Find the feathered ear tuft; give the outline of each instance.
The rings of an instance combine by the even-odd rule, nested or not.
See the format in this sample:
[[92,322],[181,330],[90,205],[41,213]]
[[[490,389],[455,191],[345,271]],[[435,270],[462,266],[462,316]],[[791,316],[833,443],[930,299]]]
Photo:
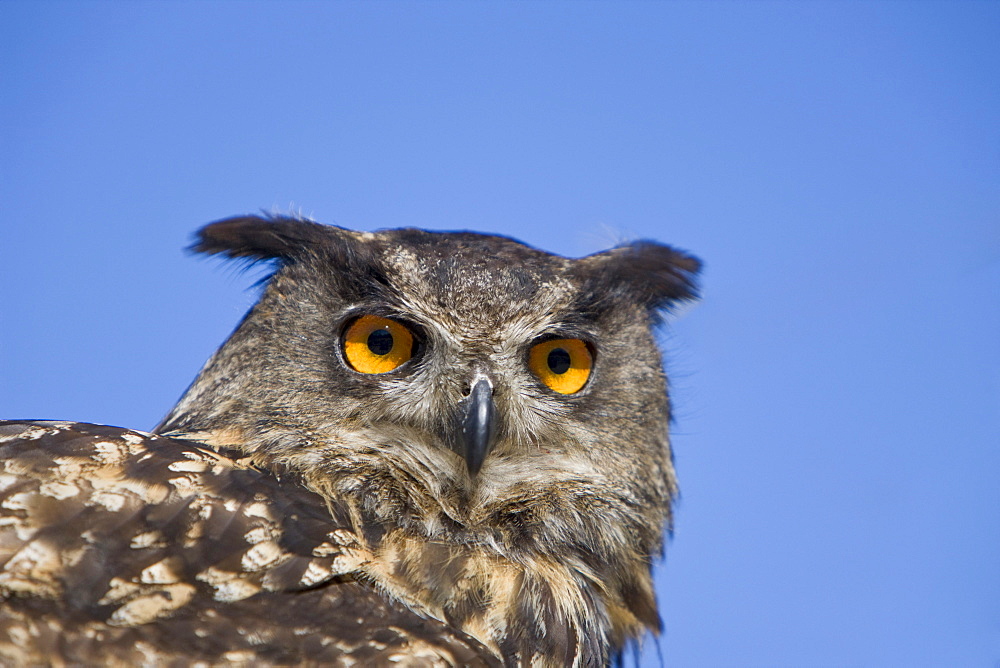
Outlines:
[[580,259],[579,271],[594,294],[600,294],[602,285],[606,294],[623,293],[651,310],[669,309],[677,301],[698,299],[697,275],[701,268],[701,262],[696,258],[669,246],[646,240],[640,240]]
[[196,233],[196,241],[189,249],[194,252],[209,254],[221,254],[229,258],[246,258],[252,261],[276,259],[286,261],[292,260],[343,244],[344,239],[340,229],[297,218],[285,217],[238,216],[207,224]]

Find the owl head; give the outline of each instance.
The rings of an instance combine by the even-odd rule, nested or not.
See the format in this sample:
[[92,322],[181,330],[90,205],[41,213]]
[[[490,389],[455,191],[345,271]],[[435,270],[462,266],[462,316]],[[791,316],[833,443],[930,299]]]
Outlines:
[[[669,408],[666,379],[653,332],[662,311],[694,297],[698,260],[668,246],[643,240],[575,260],[550,254],[505,237],[464,232],[442,233],[409,229],[357,232],[294,218],[237,217],[210,224],[199,231],[194,251],[276,264],[261,297],[156,431],[183,435],[243,454],[259,466],[299,475],[315,490],[334,495],[355,494],[368,525],[403,529],[419,536],[492,547],[513,559],[527,552],[573,556],[581,569],[598,569],[626,553],[645,567],[660,548],[675,486],[668,438]],[[643,588],[635,615],[650,627],[658,622],[649,584],[630,584],[629,566],[616,576],[622,588]]]

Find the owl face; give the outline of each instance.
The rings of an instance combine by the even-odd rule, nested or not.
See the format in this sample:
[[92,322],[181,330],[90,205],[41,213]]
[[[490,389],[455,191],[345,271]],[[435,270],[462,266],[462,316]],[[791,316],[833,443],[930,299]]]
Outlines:
[[[350,393],[369,397],[361,418],[374,427],[407,425],[419,431],[428,447],[453,451],[462,458],[471,477],[511,457],[556,458],[579,439],[596,406],[616,380],[625,359],[604,358],[604,350],[621,349],[623,336],[608,337],[606,318],[581,316],[575,305],[580,293],[568,275],[570,262],[501,238],[464,235],[456,237],[408,232],[406,245],[388,244],[380,259],[386,287],[345,300],[331,313],[341,384]],[[659,367],[642,312],[628,315],[638,326],[631,337],[638,336],[653,368]],[[651,393],[663,394],[662,377],[649,378]],[[582,431],[571,438],[569,431]]]
[[504,237],[464,233],[434,233],[412,230],[359,233],[302,221],[239,219],[214,224],[203,230],[199,250],[255,259],[277,259],[280,265],[261,299],[160,429],[253,431],[257,440],[248,447],[313,467],[333,466],[346,450],[391,462],[393,469],[411,471],[429,485],[452,486],[471,504],[516,494],[516,489],[542,479],[626,490],[629,496],[668,497],[672,488],[667,429],[666,383],[652,331],[658,309],[691,294],[695,261],[667,247],[653,244],[629,246],[577,260],[551,255]]

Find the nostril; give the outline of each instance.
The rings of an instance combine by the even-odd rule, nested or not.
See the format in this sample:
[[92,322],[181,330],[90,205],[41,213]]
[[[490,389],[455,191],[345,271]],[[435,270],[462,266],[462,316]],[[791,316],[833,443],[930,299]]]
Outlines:
[[484,374],[479,372],[471,379],[462,385],[462,394],[465,399],[477,393],[477,388],[482,387],[478,392],[483,393],[493,394],[493,382]]

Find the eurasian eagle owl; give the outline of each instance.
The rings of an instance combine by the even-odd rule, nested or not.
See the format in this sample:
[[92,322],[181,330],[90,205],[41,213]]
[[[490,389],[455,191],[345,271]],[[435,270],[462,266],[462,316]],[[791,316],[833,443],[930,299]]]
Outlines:
[[237,217],[203,227],[194,251],[275,264],[261,297],[153,434],[95,425],[47,422],[8,422],[0,426],[0,659],[14,663],[187,663],[597,666],[607,664],[627,643],[660,626],[650,569],[661,548],[676,488],[668,438],[669,402],[654,330],[663,309],[694,296],[698,260],[664,245],[640,241],[576,260],[555,256],[500,236],[401,229],[366,234],[287,217]]

